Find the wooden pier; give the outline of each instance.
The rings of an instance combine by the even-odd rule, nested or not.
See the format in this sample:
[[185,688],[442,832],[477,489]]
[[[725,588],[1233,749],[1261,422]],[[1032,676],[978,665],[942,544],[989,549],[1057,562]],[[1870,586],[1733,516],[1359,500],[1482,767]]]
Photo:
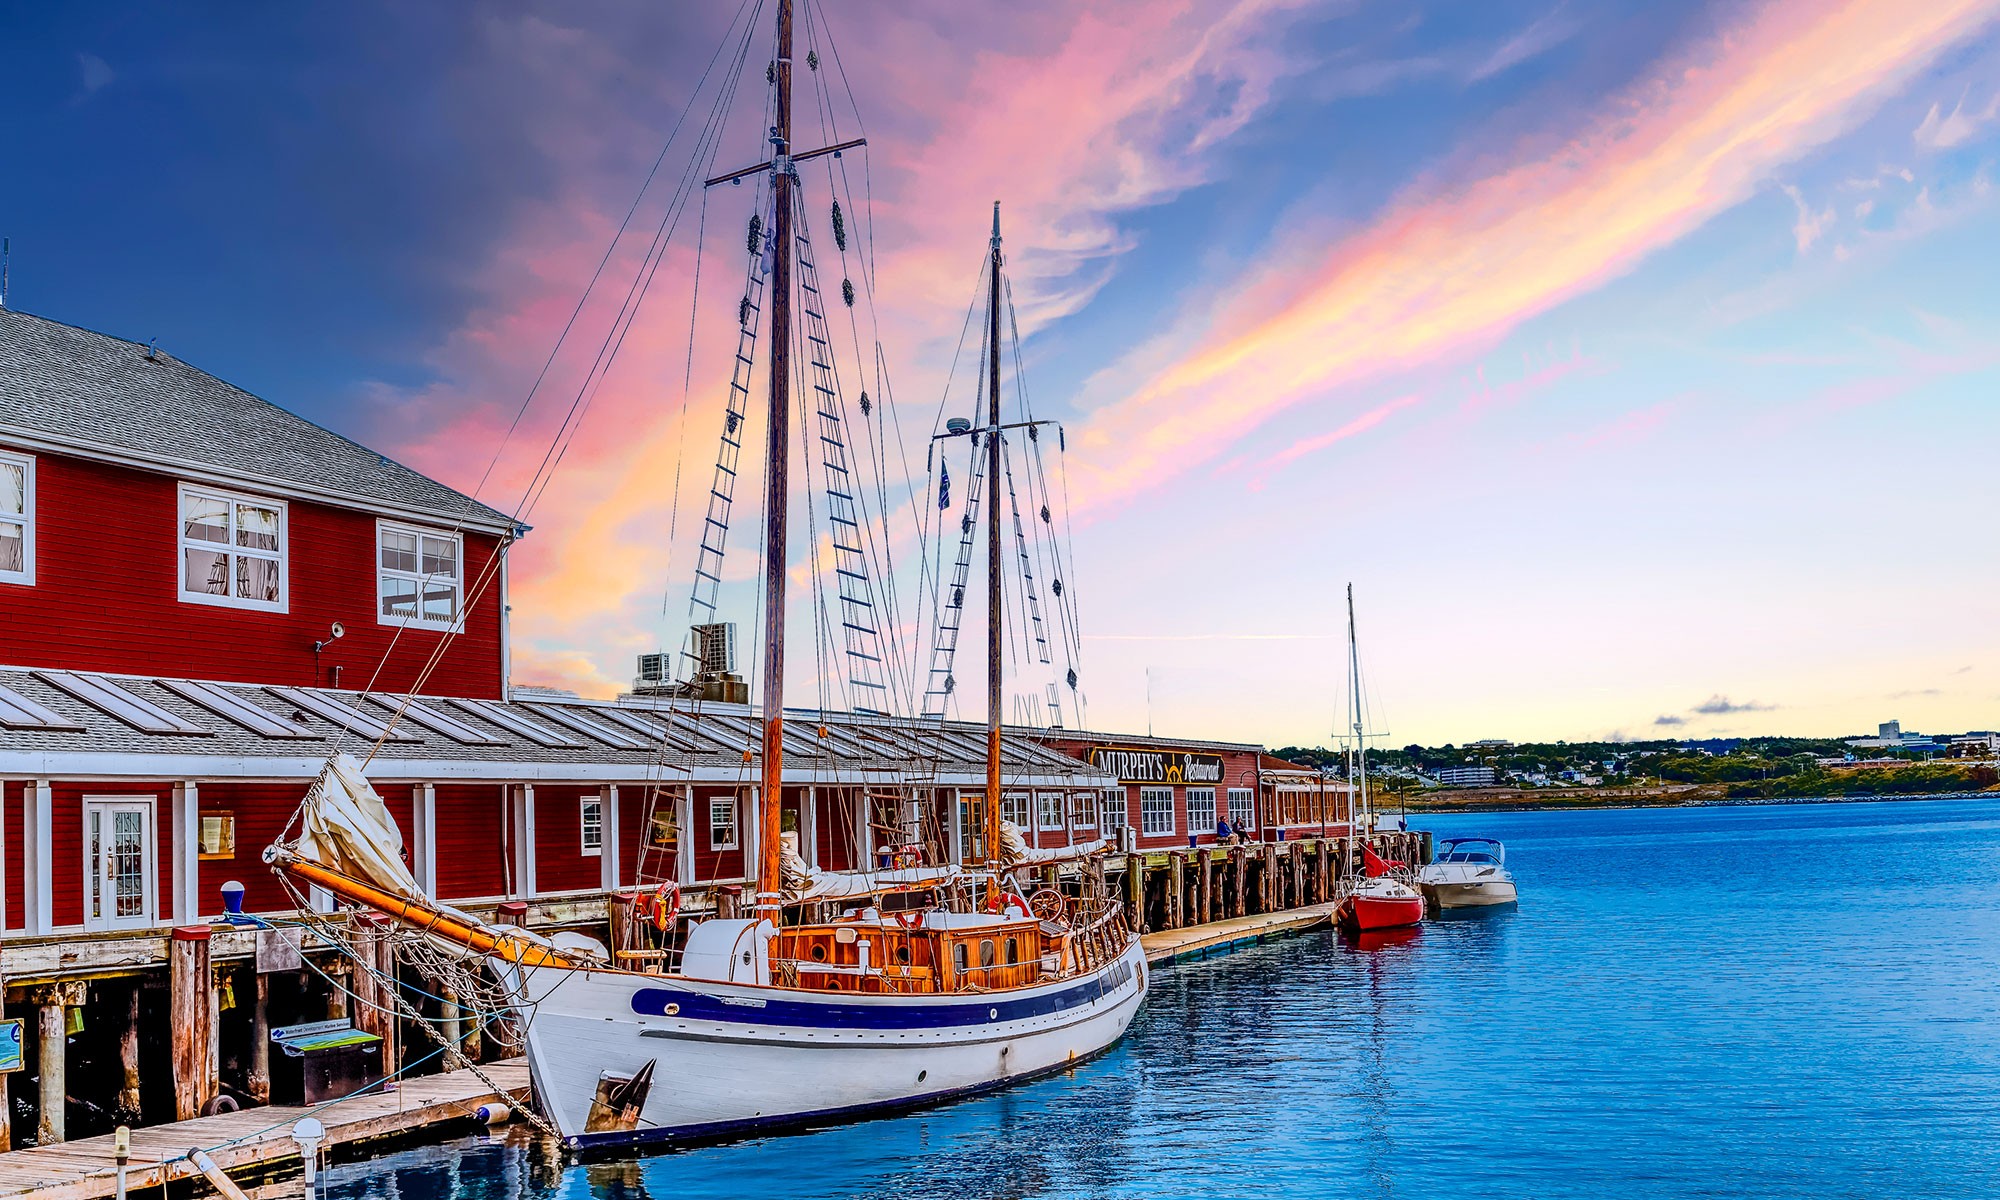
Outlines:
[[[469,1069],[405,1080],[395,1090],[370,1092],[316,1107],[268,1106],[132,1130],[126,1190],[134,1193],[200,1174],[186,1156],[191,1148],[204,1148],[225,1171],[264,1170],[297,1161],[300,1148],[290,1135],[294,1123],[311,1114],[325,1125],[327,1147],[411,1134],[473,1120],[480,1105],[498,1101],[512,1106],[525,1102],[529,1086],[526,1060],[516,1058],[481,1068],[502,1090],[499,1094]],[[33,1195],[38,1200],[94,1200],[115,1195],[117,1179],[111,1134],[0,1154],[0,1197]]]
[[1338,908],[1338,903],[1321,903],[1298,909],[1225,919],[1208,924],[1142,934],[1141,942],[1149,964],[1159,966],[1205,958],[1224,953],[1243,946],[1301,933],[1328,923]]

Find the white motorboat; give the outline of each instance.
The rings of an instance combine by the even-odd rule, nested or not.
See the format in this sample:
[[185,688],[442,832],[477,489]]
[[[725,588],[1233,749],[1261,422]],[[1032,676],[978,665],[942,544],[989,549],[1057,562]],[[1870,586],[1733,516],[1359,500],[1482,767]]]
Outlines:
[[1439,844],[1434,861],[1417,871],[1417,881],[1425,896],[1441,911],[1484,908],[1517,903],[1518,896],[1514,878],[1504,865],[1505,851],[1501,841],[1488,838],[1455,838]]

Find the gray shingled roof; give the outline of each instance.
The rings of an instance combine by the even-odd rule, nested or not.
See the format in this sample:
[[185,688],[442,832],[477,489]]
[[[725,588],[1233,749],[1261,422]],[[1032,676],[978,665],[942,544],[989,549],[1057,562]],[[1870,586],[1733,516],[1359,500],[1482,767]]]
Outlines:
[[493,529],[511,527],[511,519],[459,492],[160,351],[149,360],[146,346],[12,310],[0,310],[0,437],[11,432],[65,446],[129,454],[140,460],[197,464],[246,482],[272,482],[369,509],[381,505]]
[[[486,744],[470,745],[408,719],[376,754],[369,773],[382,778],[403,778],[399,764],[432,778],[521,780],[663,779],[734,780],[753,776],[762,730],[750,706],[641,699],[617,704],[571,699],[460,702],[425,696],[421,703],[484,736]],[[200,730],[195,733],[150,733],[51,684],[44,669],[0,665],[0,703],[17,696],[57,715],[68,728],[0,727],[0,778],[81,773],[88,777],[178,778],[171,758],[191,759],[184,772],[203,777],[283,777],[309,764],[308,775],[336,748],[365,755],[371,743],[267,686],[220,682],[211,686],[307,734],[304,738],[263,736],[196,703],[154,678],[71,671],[72,675],[103,682]],[[964,723],[789,711],[785,728],[787,781],[867,777],[975,785],[984,778],[984,728]],[[1011,787],[1024,778],[1076,787],[1105,786],[1111,778],[1092,766],[1019,735],[1002,739],[1003,778]],[[562,747],[543,746],[485,715],[497,708],[547,733],[573,733],[550,714],[554,709],[616,733],[634,733],[603,713],[622,713],[672,733],[667,748],[653,735],[633,734],[633,744],[622,748],[585,735]],[[352,707],[377,720],[388,719],[390,710],[351,691],[299,688],[290,691]]]

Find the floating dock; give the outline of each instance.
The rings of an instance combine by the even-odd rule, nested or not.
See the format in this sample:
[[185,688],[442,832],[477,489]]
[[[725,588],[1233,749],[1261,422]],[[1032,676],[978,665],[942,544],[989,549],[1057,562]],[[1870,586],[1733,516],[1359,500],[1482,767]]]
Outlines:
[[[298,1161],[300,1151],[290,1132],[297,1121],[311,1114],[325,1124],[327,1147],[424,1132],[430,1128],[473,1120],[479,1106],[497,1101],[512,1106],[525,1102],[529,1086],[527,1062],[519,1057],[480,1068],[502,1090],[497,1093],[473,1071],[465,1070],[405,1080],[393,1091],[372,1091],[314,1107],[270,1106],[132,1130],[126,1190],[132,1194],[200,1174],[186,1156],[191,1148],[205,1149],[223,1170],[232,1172],[268,1169]],[[111,1134],[0,1154],[0,1197],[33,1195],[38,1200],[94,1200],[115,1195],[118,1181]]]

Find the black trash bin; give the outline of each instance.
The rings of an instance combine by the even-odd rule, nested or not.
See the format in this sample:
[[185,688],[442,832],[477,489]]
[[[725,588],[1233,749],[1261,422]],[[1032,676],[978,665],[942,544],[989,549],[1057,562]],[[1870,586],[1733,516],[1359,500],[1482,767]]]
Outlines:
[[272,1103],[310,1105],[344,1097],[382,1080],[383,1044],[381,1037],[357,1029],[348,1020],[331,1020],[273,1029],[271,1036],[275,1047],[270,1066]]

